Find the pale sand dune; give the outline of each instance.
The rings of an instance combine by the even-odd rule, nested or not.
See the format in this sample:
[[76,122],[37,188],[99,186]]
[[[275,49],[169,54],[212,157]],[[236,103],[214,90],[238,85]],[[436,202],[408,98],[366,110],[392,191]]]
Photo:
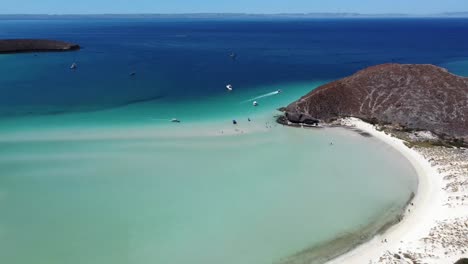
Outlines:
[[343,125],[353,127],[369,133],[394,147],[412,163],[416,170],[419,178],[419,184],[417,192],[402,221],[392,227],[383,234],[377,236],[370,241],[347,253],[329,262],[333,264],[342,263],[360,264],[365,263],[453,263],[460,258],[468,256],[468,157],[466,150],[449,149],[440,147],[411,149],[406,146],[403,141],[378,130],[372,125],[355,118],[349,118],[342,121]]

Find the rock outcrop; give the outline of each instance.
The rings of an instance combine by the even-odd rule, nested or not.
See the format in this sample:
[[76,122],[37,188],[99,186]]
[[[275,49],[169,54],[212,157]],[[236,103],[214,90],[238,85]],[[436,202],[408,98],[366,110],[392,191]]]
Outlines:
[[63,51],[71,51],[80,49],[80,45],[59,41],[54,40],[32,39],[7,39],[5,40],[0,40],[0,53],[11,53],[34,52],[47,52],[56,51],[54,52]]
[[311,125],[318,124],[319,122],[319,120],[310,116],[310,115],[305,114],[301,113],[286,112],[285,115],[288,120],[293,123],[299,123]]
[[428,130],[444,139],[468,141],[468,79],[450,73],[445,69],[432,65],[390,64],[384,64],[364,69],[349,77],[319,87],[283,109],[286,113],[285,118],[289,121],[295,123],[296,119],[290,120],[288,117],[307,116],[327,122],[344,117],[356,117],[374,123],[395,125],[407,130]]

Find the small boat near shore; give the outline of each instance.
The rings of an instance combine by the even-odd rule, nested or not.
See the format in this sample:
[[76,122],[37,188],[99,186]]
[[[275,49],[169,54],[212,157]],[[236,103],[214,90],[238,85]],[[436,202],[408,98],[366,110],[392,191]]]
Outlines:
[[233,86],[231,84],[227,84],[229,85],[226,85],[226,89],[229,91],[232,91],[233,90]]
[[176,118],[172,118],[171,121],[171,122],[176,123],[180,123],[181,121],[180,120]]
[[76,63],[72,63],[72,66],[71,64],[70,69],[74,70],[77,69],[77,64]]

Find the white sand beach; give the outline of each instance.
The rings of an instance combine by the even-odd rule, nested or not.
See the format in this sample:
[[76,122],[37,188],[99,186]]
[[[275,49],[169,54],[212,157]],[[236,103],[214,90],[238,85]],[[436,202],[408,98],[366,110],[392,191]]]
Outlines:
[[468,257],[468,153],[466,149],[461,149],[438,147],[424,148],[420,147],[412,148],[407,147],[403,141],[377,129],[372,125],[355,118],[347,118],[342,121],[343,125],[355,128],[364,131],[394,147],[411,162],[417,171],[419,183],[417,192],[407,209],[401,222],[393,226],[383,233],[375,237],[370,241],[347,253],[329,262],[334,264],[339,263],[433,263],[453,263],[463,257]]

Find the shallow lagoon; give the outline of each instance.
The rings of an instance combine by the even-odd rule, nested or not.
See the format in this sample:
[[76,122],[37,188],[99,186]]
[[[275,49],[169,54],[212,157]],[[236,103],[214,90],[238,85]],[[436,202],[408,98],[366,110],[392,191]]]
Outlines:
[[[302,250],[316,246],[340,236],[359,231],[371,225],[375,230],[397,215],[416,187],[415,174],[410,164],[394,150],[373,138],[364,137],[354,132],[338,128],[320,129],[301,129],[278,126],[271,118],[256,115],[251,122],[243,121],[235,128],[220,121],[199,125],[188,123],[143,126],[134,124],[96,127],[85,122],[76,126],[47,128],[46,117],[28,117],[29,121],[39,118],[43,126],[39,132],[31,133],[24,126],[12,134],[13,120],[3,131],[0,143],[0,212],[0,244],[2,261],[10,263],[42,262],[79,263],[188,263],[267,263],[278,262]],[[71,114],[51,117],[56,122],[58,118],[69,119],[77,118]],[[106,111],[109,118],[123,109]],[[309,258],[308,253],[297,258]]]

